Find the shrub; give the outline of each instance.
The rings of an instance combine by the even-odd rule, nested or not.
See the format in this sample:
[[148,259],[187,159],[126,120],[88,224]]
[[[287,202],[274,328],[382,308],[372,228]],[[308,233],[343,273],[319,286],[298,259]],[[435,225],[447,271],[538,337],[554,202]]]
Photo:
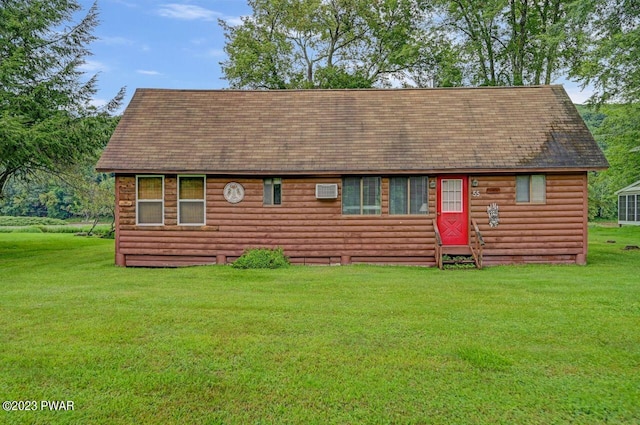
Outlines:
[[43,232],[40,226],[28,226],[30,227],[25,227],[13,229],[12,233],[43,233]]
[[285,267],[289,266],[289,259],[285,256],[282,248],[268,249],[270,248],[256,248],[247,250],[231,265],[235,268],[244,269],[273,269]]
[[4,216],[0,216],[0,226],[32,226],[37,225],[62,225],[67,224],[62,220],[45,217],[22,217]]

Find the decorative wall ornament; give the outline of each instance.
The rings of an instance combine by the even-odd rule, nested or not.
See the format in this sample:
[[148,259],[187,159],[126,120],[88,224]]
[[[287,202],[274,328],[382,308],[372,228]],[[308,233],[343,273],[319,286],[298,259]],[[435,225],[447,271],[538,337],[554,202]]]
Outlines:
[[244,187],[240,183],[234,182],[230,182],[225,185],[223,193],[224,197],[228,202],[234,204],[238,203],[243,200],[245,192]]
[[489,225],[493,228],[498,226],[499,222],[499,208],[497,204],[498,203],[491,203],[487,208],[487,213],[489,217]]

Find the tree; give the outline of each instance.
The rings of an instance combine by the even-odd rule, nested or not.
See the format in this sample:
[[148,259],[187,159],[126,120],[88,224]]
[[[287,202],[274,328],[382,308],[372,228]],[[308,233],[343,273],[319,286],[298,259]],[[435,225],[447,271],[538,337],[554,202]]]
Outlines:
[[[111,175],[103,173],[95,173],[95,164],[98,158],[94,155],[89,155],[76,164],[68,166],[61,172],[54,174],[47,173],[36,170],[28,181],[15,179],[8,182],[5,187],[6,195],[4,199],[0,199],[0,215],[25,216],[39,216],[52,218],[65,219],[75,216],[82,217],[84,221],[92,221],[92,226],[88,233],[92,234],[94,229],[100,220],[106,218],[114,219],[115,213],[115,178]],[[119,121],[119,117],[110,117],[110,129],[106,132],[111,133]],[[112,220],[112,233],[115,224]]]
[[11,177],[26,178],[40,170],[55,173],[104,147],[108,139],[109,115],[118,108],[124,94],[124,89],[108,104],[102,108],[92,107],[90,101],[96,92],[97,76],[85,80],[80,67],[89,53],[88,46],[94,38],[92,32],[98,22],[98,9],[95,3],[78,23],[73,23],[73,17],[82,9],[76,0],[1,0],[0,17],[0,197],[4,192],[5,185]]
[[636,145],[640,137],[640,106],[632,104],[601,105],[597,110],[592,106],[580,106],[579,111],[610,163],[610,168],[604,171],[589,173],[589,217],[610,219],[616,217],[617,201],[616,191],[640,179],[640,152],[636,151]]
[[603,140],[606,145],[605,151],[611,167],[608,171],[610,173],[613,187],[622,188],[640,179],[640,152],[635,151],[640,139],[640,104],[627,104],[625,105],[608,105],[601,107],[607,117],[595,133],[596,138]]
[[576,55],[570,75],[582,83],[583,87],[590,86],[595,90],[589,102],[600,108],[607,116],[594,134],[598,140],[603,142],[604,150],[611,167],[606,171],[590,176],[590,202],[597,207],[605,206],[595,212],[615,212],[617,203],[614,192],[640,178],[640,62],[640,3],[636,0],[578,0],[576,11],[578,25],[576,33],[588,42],[580,55]]
[[590,85],[595,89],[591,102],[600,105],[612,101],[621,102],[640,102],[640,3],[636,0],[580,0],[581,33],[583,38],[590,40],[589,48],[576,58],[571,75],[585,86]]
[[21,216],[36,216],[62,219],[66,219],[74,216],[79,217],[88,222],[92,221],[95,226],[100,219],[113,218],[115,213],[114,176],[102,173],[96,173],[94,168],[97,157],[88,157],[81,163],[77,164],[61,173],[53,175],[42,172],[35,172],[29,180],[23,180],[13,179],[6,183],[5,190],[6,196],[0,200],[0,215]]
[[[384,86],[410,79],[411,74],[419,71],[439,57],[434,55],[424,58],[424,36],[421,25],[426,14],[421,0],[384,0],[372,2],[368,0],[248,0],[254,14],[244,18],[240,26],[232,26],[220,20],[227,40],[225,47],[229,59],[221,63],[223,74],[233,88],[270,89],[303,88],[348,88]],[[447,75],[447,81],[455,80]]]
[[459,61],[466,64],[466,80],[473,85],[503,85],[550,84],[568,65],[569,58],[573,57],[580,46],[581,39],[574,37],[571,30],[573,19],[572,3],[564,0],[436,0],[440,17],[436,22],[449,34],[449,39],[458,44],[461,53]]
[[93,171],[93,163],[89,168],[85,167],[84,171],[80,168],[77,172],[76,177],[69,184],[74,193],[73,202],[69,207],[69,211],[75,215],[83,217],[85,221],[89,221],[93,224],[87,235],[92,235],[101,218],[107,217],[111,217],[111,233],[115,232],[115,178],[109,174],[101,173],[95,174]]

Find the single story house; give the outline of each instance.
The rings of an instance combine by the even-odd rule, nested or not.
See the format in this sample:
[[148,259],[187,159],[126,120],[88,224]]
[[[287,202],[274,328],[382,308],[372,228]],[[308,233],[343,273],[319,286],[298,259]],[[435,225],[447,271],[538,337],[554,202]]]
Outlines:
[[473,255],[477,265],[520,263],[585,263],[587,254],[587,171],[608,168],[606,160],[562,86],[535,86],[531,87],[414,89],[245,91],[138,89],[97,164],[98,171],[116,173],[116,264],[123,266],[171,266],[232,263],[246,248],[281,247],[294,264],[340,264],[365,263],[440,266],[451,256]]
[[640,225],[640,180],[614,193],[618,196],[618,223],[620,226],[625,225]]

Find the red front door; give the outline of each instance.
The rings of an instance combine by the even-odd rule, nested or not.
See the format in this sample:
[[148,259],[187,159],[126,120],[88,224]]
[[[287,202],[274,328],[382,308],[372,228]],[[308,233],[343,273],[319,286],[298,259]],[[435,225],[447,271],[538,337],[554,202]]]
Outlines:
[[468,182],[467,176],[444,176],[437,179],[437,221],[442,240],[443,245],[468,245],[468,208],[467,204]]

